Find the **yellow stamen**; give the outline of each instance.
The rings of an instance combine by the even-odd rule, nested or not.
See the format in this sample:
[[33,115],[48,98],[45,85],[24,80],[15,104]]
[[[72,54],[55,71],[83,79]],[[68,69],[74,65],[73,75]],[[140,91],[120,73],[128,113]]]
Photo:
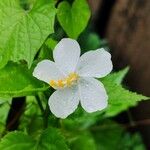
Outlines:
[[50,86],[55,87],[57,86],[57,83],[53,80],[50,81]]
[[63,80],[58,80],[57,86],[60,87],[64,87],[64,85]]
[[73,81],[77,80],[78,76],[76,73],[73,73],[69,74],[69,78],[72,82]]
[[70,87],[72,83],[70,79],[71,78],[67,78],[66,80],[66,84],[69,88]]
[[50,82],[50,86],[51,86],[56,89],[58,88],[69,87],[75,83],[78,79],[79,75],[78,77],[78,74],[74,73],[71,73],[68,75],[69,76],[63,79],[57,80],[51,80]]

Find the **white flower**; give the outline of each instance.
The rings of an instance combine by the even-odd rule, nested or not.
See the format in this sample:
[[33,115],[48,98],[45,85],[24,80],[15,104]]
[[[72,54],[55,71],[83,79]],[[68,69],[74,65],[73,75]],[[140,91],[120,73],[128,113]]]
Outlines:
[[52,113],[57,117],[61,118],[65,118],[69,115],[74,112],[78,105],[80,100],[81,105],[85,111],[89,112],[94,112],[106,108],[108,103],[107,101],[108,97],[104,87],[102,83],[95,78],[100,78],[105,76],[111,72],[112,68],[112,64],[111,57],[110,53],[109,53],[102,48],[94,51],[90,51],[84,54],[80,58],[80,47],[76,40],[67,38],[63,38],[57,45],[54,50],[53,55],[55,63],[49,60],[44,60],[37,64],[36,68],[34,69],[33,76],[40,80],[44,81],[57,90],[50,96],[49,101],[49,106]]

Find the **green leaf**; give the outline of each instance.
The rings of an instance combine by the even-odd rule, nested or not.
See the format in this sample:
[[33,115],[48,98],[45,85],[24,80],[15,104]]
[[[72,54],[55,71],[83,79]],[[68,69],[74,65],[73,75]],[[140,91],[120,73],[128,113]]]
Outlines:
[[106,114],[104,114],[108,117],[109,116],[114,116],[123,111],[128,109],[128,108],[136,105],[139,101],[144,100],[148,100],[148,97],[135,93],[123,88],[122,86],[113,84],[108,85],[107,83],[107,86],[104,82],[104,84],[108,93],[109,99],[109,105],[106,110]]
[[25,10],[30,10],[33,6],[36,1],[37,0],[19,0],[21,7]]
[[24,150],[33,148],[35,144],[34,140],[28,136],[21,132],[15,131],[13,132],[8,133],[6,136],[4,136],[0,142],[0,149],[4,150],[8,149],[6,150],[20,150],[18,149]]
[[30,67],[37,52],[49,34],[53,33],[54,20],[56,12],[56,10],[54,6],[54,2],[51,0],[36,0],[35,4],[32,8],[31,10],[26,10],[26,11],[22,8],[21,7],[19,3],[19,0],[0,0],[0,53],[0,67],[2,67],[9,61],[7,60],[12,60],[16,62],[20,60],[25,60],[28,62],[28,66]]
[[140,135],[141,134],[136,133],[132,135],[128,133],[126,133],[120,142],[119,146],[120,144],[120,148],[121,150],[123,146],[124,147],[127,148],[124,150],[128,149],[137,150],[146,150],[145,146]]
[[8,102],[6,102],[0,105],[0,115],[1,121],[0,119],[0,124],[5,124],[5,122],[7,118],[8,113],[10,108],[10,103]]
[[113,121],[109,120],[104,120],[100,122],[98,126],[96,126],[92,127],[92,132],[96,142],[98,149],[99,150],[113,150],[111,149],[118,150],[145,150],[144,144],[142,142],[141,137],[137,133],[133,135],[129,134],[122,126],[118,124]]
[[45,42],[40,50],[38,57],[42,60],[42,59],[46,59],[53,60],[53,51],[55,47],[58,42],[55,40],[51,38],[48,38]]
[[1,98],[0,96],[0,105],[7,102],[8,103],[13,99],[9,98]]
[[68,130],[73,130],[77,129],[81,130],[89,128],[91,126],[97,122],[98,119],[99,121],[101,117],[99,116],[102,116],[103,111],[99,111],[92,113],[87,113],[87,112],[82,109],[84,108],[78,107],[78,109],[71,115],[67,118],[61,121],[61,122],[63,126],[63,128],[66,128]]
[[124,69],[118,72],[113,73],[109,75],[102,79],[100,79],[103,83],[107,91],[109,97],[108,101],[109,103],[108,107],[104,110],[102,111],[98,111],[94,113],[89,113],[85,112],[82,108],[78,108],[75,112],[66,119],[62,121],[63,126],[67,129],[72,130],[77,128],[78,129],[85,129],[94,124],[99,120],[104,119],[102,118],[114,116],[123,111],[128,109],[129,107],[134,106],[138,103],[138,101],[149,99],[147,97],[134,93],[128,90],[127,90],[120,85],[128,71],[128,67]]
[[6,122],[10,108],[11,100],[9,99],[10,100],[5,99],[1,100],[0,98],[0,119],[1,117],[0,122],[0,137],[1,137],[5,128]]
[[118,73],[113,73],[109,75],[101,80],[103,83],[105,87],[109,98],[108,100],[109,104],[106,110],[105,114],[107,117],[114,116],[123,111],[128,109],[130,107],[135,106],[138,102],[142,100],[146,100],[149,99],[148,97],[138,94],[134,92],[132,92],[124,88],[120,85],[124,77],[128,70],[128,68],[124,69],[126,70],[119,71]]
[[94,126],[92,129],[93,135],[95,139],[98,149],[99,150],[113,150],[111,149],[119,150],[118,147],[119,147],[119,143],[123,135],[123,129],[116,123],[110,120],[104,120],[99,123],[99,126]]
[[[66,129],[71,129],[71,130],[76,128],[80,129],[84,129],[87,128],[92,125],[99,120],[103,118],[103,114],[105,111],[105,110],[101,111],[98,111],[94,113],[89,113],[85,112],[82,108],[78,108],[75,112],[66,119],[62,121],[63,125]],[[128,67],[118,72],[114,73],[111,74],[102,79],[101,79],[104,83],[106,89],[110,90],[110,85],[112,84],[118,87],[117,85],[120,85],[128,71]],[[111,100],[109,107],[111,107],[111,111],[115,105],[111,104]],[[118,113],[123,110],[122,109],[122,108],[118,108]],[[110,91],[110,95],[108,92],[110,99],[113,92],[111,93]],[[115,93],[115,88],[111,87],[114,89],[112,89]],[[106,109],[106,111],[106,112],[110,110]],[[117,112],[115,113],[116,115],[117,113]],[[117,98],[119,97],[114,97]]]
[[89,50],[93,50],[97,49],[101,47],[101,40],[97,34],[95,33],[87,32],[83,32],[79,38],[78,40],[80,44],[81,49],[85,52]]
[[58,149],[64,150],[68,150],[66,143],[64,138],[59,131],[60,130],[58,130],[54,128],[49,128],[45,130],[41,135],[41,136],[38,141],[37,146],[36,144],[37,149],[42,150],[42,149],[45,150],[60,150]]
[[53,128],[49,128],[47,129],[41,133],[41,134],[37,141],[33,140],[30,136],[23,134],[25,133],[19,132],[17,131],[8,133],[1,141],[0,144],[0,149],[5,150],[27,150],[25,149],[34,150],[57,150],[59,149],[64,150],[68,150],[66,143],[64,138],[57,129]]
[[72,137],[69,137],[68,139],[70,142],[70,146],[71,150],[97,150],[96,148],[96,144],[92,135],[86,131],[81,131],[83,132],[79,132],[73,133]]
[[13,63],[8,63],[4,68],[0,70],[0,97],[17,97],[29,95],[32,95],[40,91],[44,91],[48,89],[48,85],[47,87],[43,82],[41,82],[32,76],[32,69],[28,70],[26,65],[20,65]]
[[85,28],[86,27],[91,14],[90,11],[89,7],[86,0],[75,0],[72,5],[72,8],[69,3],[65,1],[65,2],[60,3],[60,5],[58,7],[58,11],[57,16],[58,20],[60,23],[62,27],[70,38],[72,38],[77,39],[80,34]]
[[54,50],[55,46],[57,45],[58,41],[57,41],[52,38],[48,38],[46,42],[45,43],[48,48],[52,50]]
[[117,72],[112,73],[101,80],[103,81],[103,80],[108,83],[112,82],[114,84],[120,85],[123,81],[129,70],[129,67],[127,67]]
[[[25,110],[22,116],[21,117],[19,126],[19,130],[27,132],[31,137],[36,139],[39,138],[40,135],[42,130],[43,130],[44,126],[44,124],[41,110],[40,110],[36,100],[35,96],[27,96],[26,99],[26,105]],[[45,105],[44,106],[45,108]]]

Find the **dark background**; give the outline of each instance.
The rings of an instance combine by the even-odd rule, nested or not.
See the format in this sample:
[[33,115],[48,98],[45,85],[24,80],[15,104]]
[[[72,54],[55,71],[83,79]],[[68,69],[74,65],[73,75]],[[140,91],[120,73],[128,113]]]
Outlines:
[[[147,96],[150,96],[150,47],[150,0],[89,0],[89,3],[92,10],[92,22],[94,23],[95,31],[103,38],[107,38],[113,57],[114,69],[118,70],[128,65],[130,66],[130,70],[126,78],[125,83],[131,90],[136,92],[141,93]],[[118,121],[125,122],[131,119],[134,121],[135,125],[131,131],[139,131],[142,135],[144,143],[146,144],[148,149],[150,149],[150,101],[146,101],[144,102],[140,102],[136,108],[132,108],[129,113],[131,114],[129,119],[129,114],[123,113],[117,117]]]

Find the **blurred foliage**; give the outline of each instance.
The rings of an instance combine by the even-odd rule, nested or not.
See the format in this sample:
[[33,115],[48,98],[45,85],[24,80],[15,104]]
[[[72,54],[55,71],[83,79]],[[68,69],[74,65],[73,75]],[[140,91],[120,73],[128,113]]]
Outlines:
[[40,136],[37,140],[33,140],[30,136],[27,135],[22,132],[16,131],[9,133],[3,138],[0,145],[0,149],[6,149],[13,150],[17,149],[24,150],[28,149],[31,150],[31,149],[36,150],[51,150],[49,149],[55,150],[59,149],[64,150],[68,150],[67,146],[63,137],[59,132],[57,129],[53,128],[48,128],[42,132]]
[[93,132],[98,148],[96,149],[103,150],[112,150],[112,148],[116,150],[145,150],[145,148],[143,144],[139,134],[135,133],[137,134],[130,135],[130,134],[125,132],[125,131],[121,126],[110,120],[107,120],[99,123],[101,123],[101,125],[95,127],[95,129],[93,126]]
[[96,33],[88,31],[91,29],[87,30],[89,29],[86,30],[80,35],[79,40],[78,38],[81,47],[84,52],[91,50],[96,50],[94,49],[102,48],[102,47],[106,49],[107,47],[108,49],[108,45],[106,40],[104,39],[100,39],[100,38]]

